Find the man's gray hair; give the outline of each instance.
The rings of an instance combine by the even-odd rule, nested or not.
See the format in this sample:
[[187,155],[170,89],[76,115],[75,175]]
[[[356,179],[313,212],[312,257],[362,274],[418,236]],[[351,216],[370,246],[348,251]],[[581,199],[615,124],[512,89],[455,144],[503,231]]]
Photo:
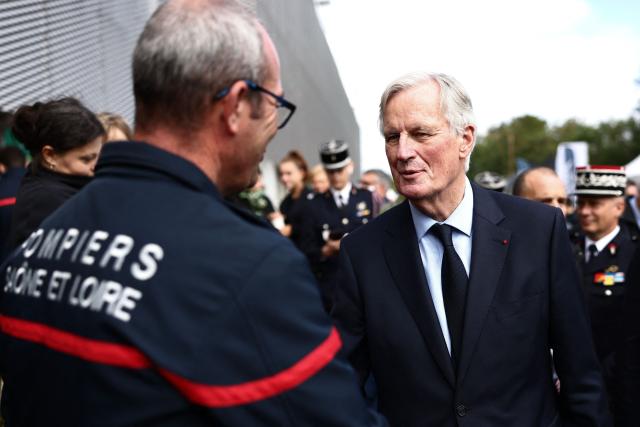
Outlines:
[[[440,110],[447,120],[450,127],[458,135],[464,134],[466,126],[476,124],[471,100],[465,88],[453,77],[442,73],[414,72],[405,75],[395,80],[389,84],[382,95],[379,108],[379,124],[380,132],[383,133],[384,125],[384,117],[385,109],[389,101],[396,95],[401,92],[421,85],[431,81],[435,82],[440,88]],[[470,155],[466,158],[465,170],[468,170],[470,161]],[[475,139],[473,143],[475,147]]]
[[232,0],[202,0],[194,4],[186,4],[182,1],[168,1],[157,10],[147,23],[139,39],[133,55],[133,82],[136,105],[136,126],[144,129],[152,127],[156,124],[171,125],[186,131],[194,131],[200,128],[205,114],[214,102],[217,94],[238,80],[249,79],[261,84],[266,77],[267,67],[263,52],[262,39],[255,13],[241,2]]
[[378,179],[379,183],[381,183],[386,190],[392,188],[393,183],[392,179],[387,173],[380,169],[369,169],[362,173],[362,175],[371,174],[375,175]]

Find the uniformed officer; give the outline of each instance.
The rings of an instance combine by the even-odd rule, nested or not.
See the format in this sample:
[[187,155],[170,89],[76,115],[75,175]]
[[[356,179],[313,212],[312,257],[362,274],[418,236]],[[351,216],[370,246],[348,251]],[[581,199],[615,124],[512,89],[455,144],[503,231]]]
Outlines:
[[337,283],[338,265],[338,255],[341,240],[345,235],[371,220],[373,213],[373,206],[372,195],[369,190],[357,188],[351,181],[354,168],[353,163],[349,155],[348,146],[345,141],[333,140],[324,144],[320,150],[320,158],[329,178],[330,188],[324,193],[315,195],[307,204],[301,231],[301,249],[306,254],[319,281],[324,305],[328,312],[331,308],[333,299],[333,291]]
[[578,265],[582,272],[584,289],[591,318],[592,330],[597,354],[602,366],[609,394],[609,400],[614,410],[616,397],[615,353],[621,344],[623,327],[621,315],[625,291],[628,286],[627,275],[636,246],[637,237],[629,232],[628,228],[619,221],[624,209],[624,192],[626,179],[623,167],[611,166],[593,166],[579,167],[576,171],[577,214],[581,232],[574,236],[574,248]]

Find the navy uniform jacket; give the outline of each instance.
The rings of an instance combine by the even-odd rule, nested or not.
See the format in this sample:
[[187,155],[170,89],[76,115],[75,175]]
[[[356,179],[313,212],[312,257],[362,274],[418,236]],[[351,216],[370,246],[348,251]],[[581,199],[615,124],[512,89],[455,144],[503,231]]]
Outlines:
[[637,244],[637,237],[629,231],[621,221],[619,232],[603,251],[599,252],[596,257],[585,263],[584,235],[580,234],[574,240],[574,250],[576,261],[582,276],[586,302],[590,316],[593,337],[597,355],[603,369],[603,373],[608,386],[610,400],[614,407],[618,399],[615,383],[617,383],[615,361],[617,352],[623,341],[624,326],[622,313],[626,290],[629,285],[628,276],[632,260]]
[[[472,183],[474,202],[471,263],[458,374],[454,371],[425,276],[413,221],[408,202],[403,202],[349,235],[342,241],[340,257],[343,270],[332,314],[341,329],[346,351],[360,376],[362,385],[372,373],[377,387],[379,408],[393,426],[482,427],[608,426],[605,389],[593,345],[579,280],[561,210],[538,203],[483,189]],[[562,384],[561,394],[557,395],[553,384],[550,348],[554,350],[553,361]]]
[[352,186],[351,192],[347,206],[341,208],[337,206],[330,190],[316,195],[304,205],[304,210],[300,228],[300,249],[305,253],[320,284],[323,300],[327,309],[331,307],[333,299],[333,293],[338,280],[339,263],[337,255],[327,258],[322,256],[321,249],[329,239],[338,240],[372,219],[373,211],[372,195],[370,191]]
[[258,219],[225,203],[211,181],[192,163],[144,143],[124,142],[105,145],[94,181],[42,224],[1,268],[0,285],[0,373],[5,381],[1,412],[8,426],[192,426],[217,425],[242,426],[363,425],[369,418],[348,363],[337,356],[342,341],[323,310],[315,283],[303,257],[288,240]]

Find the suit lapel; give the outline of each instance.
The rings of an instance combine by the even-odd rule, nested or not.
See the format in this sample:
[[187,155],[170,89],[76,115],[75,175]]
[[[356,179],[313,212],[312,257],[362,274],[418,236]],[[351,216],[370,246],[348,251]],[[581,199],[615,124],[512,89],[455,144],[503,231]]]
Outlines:
[[421,258],[408,202],[405,202],[394,210],[392,220],[387,230],[384,242],[384,251],[388,266],[396,284],[427,345],[443,374],[453,388],[455,384],[453,368],[429,290]]
[[476,345],[481,332],[500,277],[508,250],[511,232],[498,226],[504,217],[501,211],[487,190],[482,189],[473,184],[474,208],[472,231],[472,252],[469,285],[466,304],[461,358],[459,367],[458,384],[462,382],[467,371]]

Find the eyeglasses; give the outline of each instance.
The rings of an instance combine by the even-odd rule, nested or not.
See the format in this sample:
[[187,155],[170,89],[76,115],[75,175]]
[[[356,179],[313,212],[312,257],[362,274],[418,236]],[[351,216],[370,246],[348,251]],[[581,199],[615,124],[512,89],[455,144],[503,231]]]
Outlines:
[[[296,105],[288,101],[283,97],[276,94],[258,85],[250,79],[241,80],[246,83],[249,89],[253,91],[258,91],[266,94],[272,97],[276,100],[277,114],[278,115],[277,122],[278,124],[277,129],[282,129],[290,119],[296,109]],[[218,100],[223,98],[230,92],[230,87],[227,87],[216,94],[214,99]]]

